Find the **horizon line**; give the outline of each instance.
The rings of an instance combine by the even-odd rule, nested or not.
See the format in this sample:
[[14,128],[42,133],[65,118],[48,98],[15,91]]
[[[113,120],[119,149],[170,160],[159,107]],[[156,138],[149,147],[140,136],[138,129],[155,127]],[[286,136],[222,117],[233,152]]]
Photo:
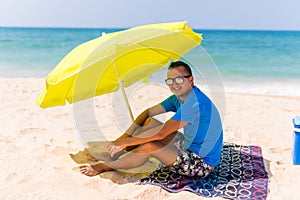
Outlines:
[[[33,28],[39,29],[37,28],[46,29],[88,29],[114,29],[125,30],[136,26],[128,27],[109,27],[105,26],[101,27],[89,27],[63,26],[0,26],[0,28],[30,28],[35,29]],[[287,31],[294,32],[299,32],[300,30],[300,29],[253,29],[233,28],[193,28],[193,30],[215,31],[276,31],[289,32]]]

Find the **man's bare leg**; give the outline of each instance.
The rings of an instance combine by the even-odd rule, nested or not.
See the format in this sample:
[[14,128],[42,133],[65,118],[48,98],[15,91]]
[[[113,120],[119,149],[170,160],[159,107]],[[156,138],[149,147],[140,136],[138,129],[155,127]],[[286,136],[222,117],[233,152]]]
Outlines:
[[121,158],[117,160],[110,162],[93,165],[86,165],[80,166],[80,172],[85,175],[90,176],[94,176],[107,171],[112,171],[116,169],[123,169],[134,168],[142,165],[148,160],[150,156],[156,158],[161,161],[165,165],[170,166],[175,162],[177,155],[177,150],[173,144],[166,145],[160,141],[154,141],[156,142],[151,142],[140,145],[135,149]]
[[[139,126],[135,131],[130,137],[134,136],[138,136],[139,135],[145,131],[150,129],[155,128],[158,126],[162,125],[162,122],[159,121],[153,118],[147,118],[142,126]],[[126,153],[129,152],[138,147],[139,146],[130,146],[132,147],[128,147],[124,150],[117,153],[110,159],[115,160],[116,160],[121,156]],[[93,160],[97,160],[88,150],[84,150],[84,152],[88,158],[88,159]],[[164,140],[163,140],[165,144],[168,144],[170,140],[169,138],[173,137],[174,136],[169,136]],[[121,137],[121,139],[117,139],[116,141],[121,140],[123,139]]]
[[[138,137],[145,131],[150,129],[155,128],[163,124],[163,123],[153,118],[148,118],[143,125],[144,126],[139,127],[132,135],[131,137]],[[130,146],[132,147],[127,147],[125,151],[118,152],[112,159],[115,160],[117,159],[124,154],[138,147],[139,146]],[[161,141],[162,143],[168,145],[166,144],[174,143],[174,141],[172,141],[175,137],[177,132],[168,136],[162,140]]]

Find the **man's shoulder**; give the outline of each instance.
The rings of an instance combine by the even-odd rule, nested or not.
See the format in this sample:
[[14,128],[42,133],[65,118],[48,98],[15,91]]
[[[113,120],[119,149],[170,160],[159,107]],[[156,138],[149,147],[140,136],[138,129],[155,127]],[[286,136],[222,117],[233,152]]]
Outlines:
[[198,101],[205,102],[211,102],[210,98],[196,86],[194,86],[193,91],[195,95],[196,96]]
[[170,96],[166,99],[163,101],[173,102],[177,102],[178,101],[178,97],[174,94]]

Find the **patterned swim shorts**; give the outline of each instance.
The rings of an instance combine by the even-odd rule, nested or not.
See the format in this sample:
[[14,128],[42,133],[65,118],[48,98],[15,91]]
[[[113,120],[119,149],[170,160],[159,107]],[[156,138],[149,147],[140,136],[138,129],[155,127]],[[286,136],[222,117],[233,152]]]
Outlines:
[[178,153],[177,158],[171,169],[182,175],[191,176],[197,176],[201,178],[204,178],[209,175],[212,171],[212,170],[211,166],[205,163],[201,157],[189,150],[184,148],[181,141],[177,141],[175,144],[178,150]]

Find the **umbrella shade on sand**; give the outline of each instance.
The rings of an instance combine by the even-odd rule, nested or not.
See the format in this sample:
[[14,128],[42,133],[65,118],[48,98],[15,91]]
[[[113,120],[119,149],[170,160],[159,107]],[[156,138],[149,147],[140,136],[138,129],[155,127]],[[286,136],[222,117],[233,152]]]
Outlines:
[[43,108],[66,105],[66,101],[73,103],[96,96],[117,91],[120,87],[125,97],[124,87],[127,87],[136,82],[159,70],[168,64],[172,60],[177,60],[187,52],[198,45],[199,45],[202,39],[201,34],[195,33],[186,22],[173,22],[171,23],[166,23],[146,25],[136,27],[125,30],[102,35],[102,36],[84,43],[76,47],[66,55],[54,69],[47,75],[45,87],[38,98],[36,104]]

